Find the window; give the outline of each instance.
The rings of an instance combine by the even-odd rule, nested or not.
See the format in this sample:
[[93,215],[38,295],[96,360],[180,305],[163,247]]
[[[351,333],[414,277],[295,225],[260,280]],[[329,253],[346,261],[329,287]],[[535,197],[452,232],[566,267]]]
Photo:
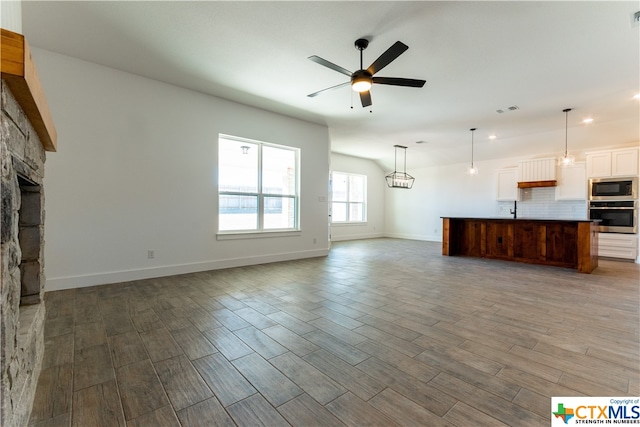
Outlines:
[[298,229],[298,175],[299,149],[220,135],[218,148],[219,212],[218,232],[256,232]]
[[332,223],[365,222],[367,217],[366,206],[367,176],[363,175],[351,174],[339,172],[332,172]]

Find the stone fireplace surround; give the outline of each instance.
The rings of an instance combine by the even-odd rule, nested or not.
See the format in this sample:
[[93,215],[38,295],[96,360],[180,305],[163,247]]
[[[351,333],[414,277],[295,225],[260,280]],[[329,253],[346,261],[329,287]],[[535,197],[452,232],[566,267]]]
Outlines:
[[44,195],[42,191],[42,183],[44,172],[45,152],[37,134],[3,78],[1,89],[0,155],[1,159],[0,188],[1,197],[0,220],[0,237],[2,257],[0,295],[0,364],[2,368],[0,380],[0,426],[22,426],[27,425],[44,351],[44,321],[45,317],[43,255]]
[[45,151],[56,151],[56,133],[27,44],[22,35],[0,28],[2,40],[0,102],[0,246],[1,254],[0,277],[0,426],[21,427],[28,423],[44,352],[44,324],[45,314],[44,291],[44,199],[43,186]]

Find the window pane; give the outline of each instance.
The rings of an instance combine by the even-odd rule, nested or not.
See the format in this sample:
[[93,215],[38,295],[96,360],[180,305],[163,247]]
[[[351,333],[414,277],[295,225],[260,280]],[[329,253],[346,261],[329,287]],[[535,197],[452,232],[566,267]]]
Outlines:
[[219,195],[219,230],[256,230],[258,226],[258,196],[223,195]]
[[295,152],[292,150],[279,148],[275,147],[263,146],[262,151],[262,170],[262,192],[265,194],[271,194],[294,195],[296,190]]
[[332,205],[332,222],[347,222],[347,203],[333,202]]
[[349,175],[349,202],[365,202],[365,187],[366,177],[358,175]]
[[349,206],[349,221],[353,222],[358,221],[364,221],[364,215],[363,204],[355,203],[350,203]]
[[243,141],[239,141],[219,138],[219,191],[224,192],[237,192],[258,193],[258,145]]
[[333,201],[346,202],[347,200],[347,181],[348,177],[344,174],[334,172],[332,182],[332,197]]
[[296,224],[295,207],[295,199],[292,197],[264,197],[264,229],[289,229],[294,228]]
[[362,175],[336,172],[332,172],[332,222],[366,222],[367,175]]

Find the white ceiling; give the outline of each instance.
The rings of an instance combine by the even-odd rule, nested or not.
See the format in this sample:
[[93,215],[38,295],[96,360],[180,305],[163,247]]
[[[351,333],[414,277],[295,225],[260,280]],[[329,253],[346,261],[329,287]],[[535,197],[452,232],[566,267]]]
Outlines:
[[[475,160],[562,153],[565,141],[565,108],[574,108],[569,114],[569,149],[582,151],[599,146],[631,143],[640,140],[640,103],[632,97],[640,91],[640,27],[633,24],[632,14],[640,9],[639,1],[505,2],[430,2],[342,1],[175,2],[22,1],[23,31],[31,45],[231,100],[329,126],[333,152],[375,159],[388,168],[393,167],[394,144],[407,145],[407,168],[468,161],[470,157],[470,128],[475,127]],[[376,85],[372,88],[373,112],[363,108],[348,86],[311,98],[305,95],[349,80],[345,76],[306,59],[313,54],[353,71],[359,68],[359,57],[353,41],[364,36],[371,41],[364,53],[365,68],[398,39],[410,48],[377,75],[427,80],[423,89]],[[499,114],[495,110],[515,105],[520,109]],[[590,126],[580,123],[587,116],[595,120]],[[490,142],[488,138],[494,132],[498,138]]]

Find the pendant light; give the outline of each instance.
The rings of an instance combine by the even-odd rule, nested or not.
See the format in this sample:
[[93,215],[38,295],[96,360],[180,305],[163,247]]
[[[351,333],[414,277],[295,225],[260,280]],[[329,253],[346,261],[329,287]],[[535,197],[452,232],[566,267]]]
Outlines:
[[565,114],[565,149],[564,154],[559,160],[558,164],[563,167],[570,166],[574,164],[574,156],[568,154],[568,113],[573,109],[568,108],[563,110]]
[[471,175],[477,175],[478,173],[478,169],[474,164],[474,131],[478,129],[476,128],[472,128],[470,129],[471,133],[471,163],[468,172]]
[[[399,145],[394,145],[395,151],[395,157],[394,172],[390,173],[385,177],[388,187],[392,188],[396,188],[411,189],[415,180],[415,178],[410,175],[406,173],[406,151],[407,147]],[[397,172],[397,155],[398,149],[404,149],[404,167],[403,172]]]

